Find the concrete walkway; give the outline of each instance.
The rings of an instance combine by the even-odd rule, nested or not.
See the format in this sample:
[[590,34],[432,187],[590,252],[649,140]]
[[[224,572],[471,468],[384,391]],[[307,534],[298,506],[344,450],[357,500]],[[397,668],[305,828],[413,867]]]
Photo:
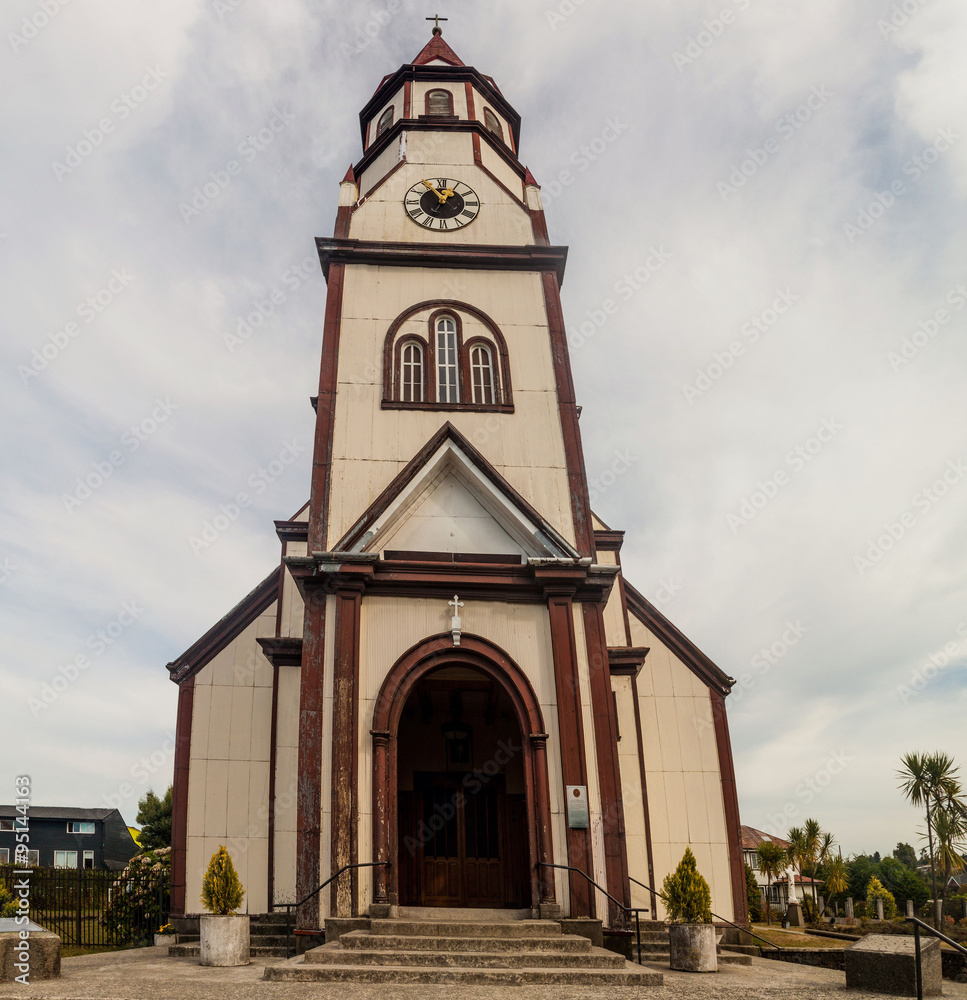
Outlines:
[[[452,1000],[452,990],[446,986],[360,986],[349,984],[274,983],[260,981],[266,963],[260,961],[239,969],[203,969],[196,960],[168,958],[166,948],[149,948],[63,959],[61,980],[38,981],[28,987],[15,983],[0,983],[0,999],[29,997],[47,1000],[250,1000],[304,998],[350,1000]],[[846,991],[844,973],[755,958],[751,967],[725,967],[715,975],[674,973],[659,965],[647,966],[664,974],[664,986],[656,989],[570,987],[553,989],[554,1000],[635,1000],[683,998],[734,998],[744,1000],[883,1000],[883,995]],[[480,987],[462,987],[460,1000],[548,1000],[548,987]],[[967,985],[943,981],[944,997],[967,1000]]]

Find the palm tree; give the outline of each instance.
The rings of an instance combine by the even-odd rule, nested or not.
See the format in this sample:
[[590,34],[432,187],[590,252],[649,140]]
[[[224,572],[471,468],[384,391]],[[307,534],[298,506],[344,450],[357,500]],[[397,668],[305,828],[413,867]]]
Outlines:
[[812,883],[813,909],[814,913],[818,912],[818,900],[815,882],[816,868],[822,843],[822,832],[819,822],[814,819],[807,819],[804,824],[803,831],[803,836],[806,859],[809,866]]
[[847,864],[840,853],[837,857],[829,857],[825,863],[825,883],[828,899],[846,892],[849,886]]
[[[806,831],[800,827],[794,827],[789,830],[787,837],[790,845],[787,851],[788,862],[798,869],[800,876],[805,872],[810,861],[810,848]],[[791,901],[795,898],[794,885],[790,885],[789,900]]]
[[[832,833],[824,831],[819,846],[816,867],[828,865],[832,859],[832,849],[836,843]],[[830,893],[828,883],[826,886],[826,900],[836,893]],[[825,903],[823,910],[825,913]]]
[[924,807],[926,812],[926,834],[928,841],[931,870],[932,898],[937,901],[936,871],[934,851],[934,837],[933,814],[946,798],[959,800],[960,785],[953,758],[939,751],[933,754],[907,753],[901,759],[901,770],[897,772],[901,789],[911,805]]
[[967,833],[967,821],[958,809],[942,805],[934,811],[933,822],[937,848],[937,862],[943,874],[943,885],[941,898],[945,900],[947,888],[951,875],[961,870],[964,866],[964,862],[959,852],[958,848],[963,846]]
[[766,904],[767,922],[771,925],[771,887],[773,879],[780,877],[785,870],[787,862],[787,858],[785,850],[773,841],[764,841],[758,845],[756,852],[758,869],[767,877],[767,889]]

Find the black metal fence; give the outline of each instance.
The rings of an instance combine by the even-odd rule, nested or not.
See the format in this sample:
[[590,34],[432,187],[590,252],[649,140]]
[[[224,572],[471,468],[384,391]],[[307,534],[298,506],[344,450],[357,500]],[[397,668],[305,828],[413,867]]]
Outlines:
[[152,944],[154,933],[167,922],[170,905],[170,877],[166,871],[133,876],[120,876],[115,872],[99,870],[36,868],[27,870],[3,865],[0,875],[8,890],[16,899],[27,893],[30,920],[61,936],[64,946],[89,947]]

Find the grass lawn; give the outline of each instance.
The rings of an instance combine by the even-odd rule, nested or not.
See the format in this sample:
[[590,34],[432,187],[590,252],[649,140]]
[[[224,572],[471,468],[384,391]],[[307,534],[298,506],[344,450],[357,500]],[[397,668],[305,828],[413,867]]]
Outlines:
[[782,947],[797,948],[845,948],[854,943],[848,940],[815,936],[788,932],[771,928],[766,925],[757,924],[752,927],[757,934],[769,941]]
[[66,946],[62,946],[62,957],[74,957],[84,955],[125,950],[128,950],[136,946],[130,945],[123,945],[119,946],[96,946],[88,947]]

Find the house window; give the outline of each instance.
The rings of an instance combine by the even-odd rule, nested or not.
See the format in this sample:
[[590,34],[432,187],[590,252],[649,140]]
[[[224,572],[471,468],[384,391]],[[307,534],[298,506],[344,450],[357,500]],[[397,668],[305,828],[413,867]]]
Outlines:
[[378,121],[377,130],[377,138],[390,128],[394,121],[394,107],[390,105],[381,115]]
[[479,344],[472,347],[470,353],[470,365],[472,380],[472,402],[479,404],[492,405],[495,401],[493,364],[491,351],[489,346]]
[[452,95],[448,90],[438,89],[428,91],[426,98],[426,114],[430,116],[453,116],[453,106]]
[[54,851],[54,868],[67,868],[76,869],[78,866],[78,851]]
[[67,832],[74,834],[95,834],[95,823],[86,821],[70,821],[67,826]]
[[0,819],[0,831],[5,832],[14,831],[14,819]]
[[458,382],[459,374],[456,321],[450,316],[440,316],[436,322],[437,402],[459,403],[459,387]]
[[424,396],[424,372],[423,345],[416,341],[408,341],[403,344],[401,354],[401,393],[400,398],[405,402],[423,402]]
[[27,853],[27,867],[35,867],[39,866],[39,850],[29,850]]
[[484,108],[484,115],[485,127],[499,138],[503,143],[503,133],[502,126],[498,118],[489,108]]
[[94,869],[94,851],[90,850],[85,850],[83,853],[83,869]]
[[0,863],[5,865],[10,863],[10,853],[9,848],[0,848]]

